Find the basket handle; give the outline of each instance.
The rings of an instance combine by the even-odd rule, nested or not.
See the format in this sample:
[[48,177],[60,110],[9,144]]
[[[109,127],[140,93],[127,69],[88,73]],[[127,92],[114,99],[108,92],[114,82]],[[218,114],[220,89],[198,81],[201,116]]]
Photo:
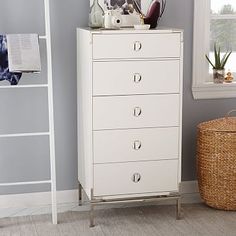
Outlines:
[[231,114],[231,113],[235,112],[236,114],[236,110],[232,110],[230,111],[226,114],[226,118],[228,118]]

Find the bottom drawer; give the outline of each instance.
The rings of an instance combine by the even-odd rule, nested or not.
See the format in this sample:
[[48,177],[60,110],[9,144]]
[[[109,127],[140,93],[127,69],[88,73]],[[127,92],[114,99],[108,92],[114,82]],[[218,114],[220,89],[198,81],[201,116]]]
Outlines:
[[154,161],[142,162],[126,163],[104,164],[98,164],[94,165],[94,196],[103,196],[122,195],[137,194],[157,192],[167,192],[178,191],[178,160],[166,160],[164,161]]

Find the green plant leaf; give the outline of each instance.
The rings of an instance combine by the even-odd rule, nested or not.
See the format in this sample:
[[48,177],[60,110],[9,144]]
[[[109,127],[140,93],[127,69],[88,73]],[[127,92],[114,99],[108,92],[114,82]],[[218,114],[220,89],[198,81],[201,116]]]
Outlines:
[[221,63],[221,68],[223,64],[227,55],[227,52],[226,52],[221,60],[221,61],[220,65]]
[[220,55],[220,47],[219,45],[217,57],[217,62],[218,66],[216,67],[221,68],[221,64]]
[[215,68],[217,68],[217,62],[218,58],[217,60],[217,54],[216,43],[214,43],[214,50],[215,64]]
[[206,54],[205,56],[206,58],[208,62],[209,62],[213,69],[215,69],[215,67],[211,61],[210,60],[208,56]]
[[224,69],[225,66],[232,52],[233,51],[227,52],[223,55],[222,60],[221,57],[221,50],[220,45],[217,49],[217,45],[215,41],[214,46],[214,52],[215,64],[213,64],[213,62],[209,59],[208,55],[205,55],[206,58],[208,62],[209,62],[213,69],[220,69],[218,70]]
[[221,66],[222,66],[222,69],[224,69],[225,65],[227,62],[232,52],[233,51],[229,51],[231,52],[224,54],[227,55],[224,60]]

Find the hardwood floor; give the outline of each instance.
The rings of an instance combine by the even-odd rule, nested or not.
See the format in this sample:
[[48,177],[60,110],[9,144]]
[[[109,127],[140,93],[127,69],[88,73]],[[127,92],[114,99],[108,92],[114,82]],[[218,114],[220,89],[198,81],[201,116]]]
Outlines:
[[184,219],[177,221],[175,219],[175,210],[174,206],[152,206],[108,209],[104,210],[97,210],[95,220],[96,226],[93,228],[89,228],[88,212],[84,212],[72,211],[59,214],[59,225],[51,225],[51,215],[40,215],[23,217],[7,218],[0,219],[0,235],[3,236],[50,236],[79,236],[91,236],[95,235],[102,236],[169,236],[184,235],[188,236],[195,235],[231,236],[236,235],[236,212],[229,212],[212,209],[202,204],[194,204],[190,205],[183,205],[184,215]]

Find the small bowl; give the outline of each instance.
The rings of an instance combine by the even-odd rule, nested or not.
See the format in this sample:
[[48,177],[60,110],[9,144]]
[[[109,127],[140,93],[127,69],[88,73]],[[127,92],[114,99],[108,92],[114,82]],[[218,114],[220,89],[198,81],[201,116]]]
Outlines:
[[149,30],[150,28],[150,24],[141,24],[139,25],[134,25],[134,29],[137,30]]

